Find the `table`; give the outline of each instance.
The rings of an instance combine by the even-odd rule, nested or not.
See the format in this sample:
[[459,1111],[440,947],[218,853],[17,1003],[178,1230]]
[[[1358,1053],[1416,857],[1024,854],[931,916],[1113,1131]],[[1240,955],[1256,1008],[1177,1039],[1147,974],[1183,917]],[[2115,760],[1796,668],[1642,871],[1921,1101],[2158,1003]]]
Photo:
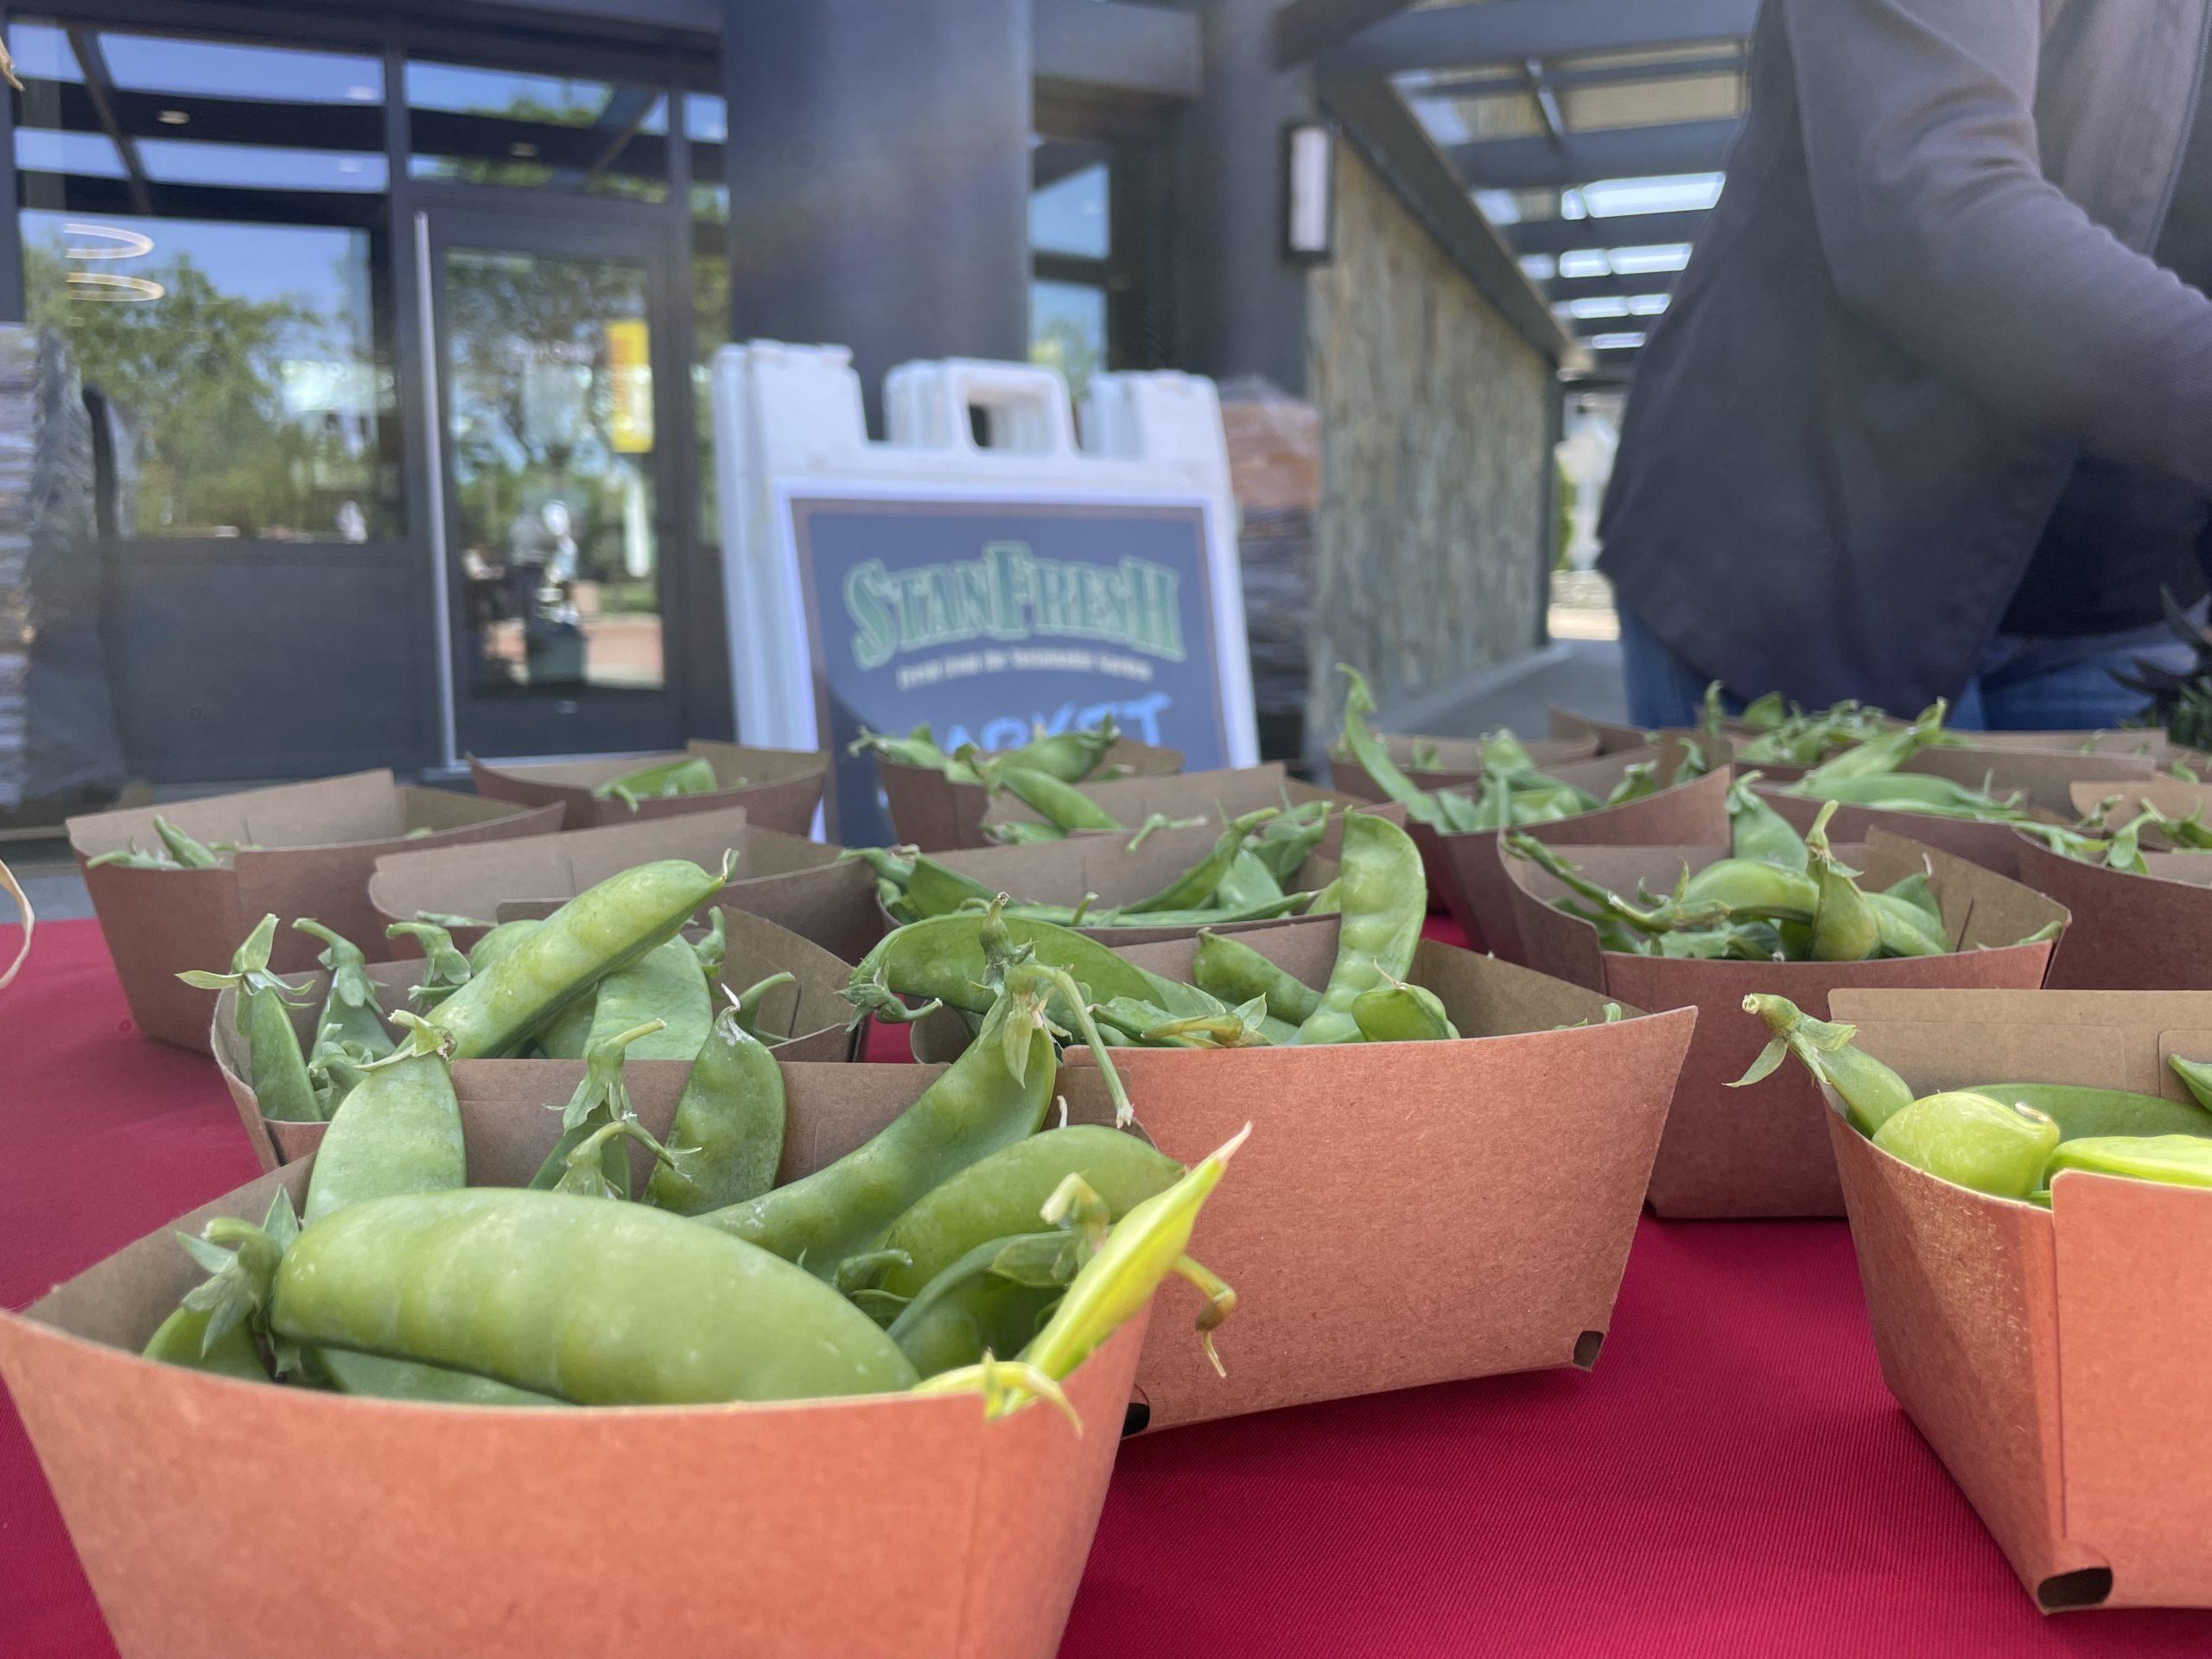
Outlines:
[[[1595,1374],[1550,1373],[1430,1388],[1190,1427],[1124,1446],[1064,1649],[1064,1659],[1205,1654],[1210,1659],[1404,1659],[1419,1655],[1625,1656],[1653,1659],[1720,1655],[2200,1656],[2212,1651],[2212,1612],[2104,1612],[2044,1619],[1878,1379],[1846,1227],[1839,1223],[1657,1223],[1642,1224],[1610,1337]],[[226,1093],[210,1062],[136,1037],[94,924],[41,928],[26,976],[0,996],[0,1300],[17,1308],[97,1259],[257,1173]],[[114,1652],[11,1404],[0,1410],[0,1659],[94,1659]],[[1480,1295],[1482,1287],[1437,1285],[1435,1295]],[[1236,1363],[1233,1321],[1221,1345]]]

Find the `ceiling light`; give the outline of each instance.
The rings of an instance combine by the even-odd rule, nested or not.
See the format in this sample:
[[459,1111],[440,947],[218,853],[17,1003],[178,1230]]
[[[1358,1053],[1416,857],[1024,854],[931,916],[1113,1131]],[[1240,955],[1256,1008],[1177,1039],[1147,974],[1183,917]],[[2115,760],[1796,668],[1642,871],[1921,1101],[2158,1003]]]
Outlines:
[[166,109],[158,112],[156,119],[162,124],[177,126],[187,124],[192,118],[185,110]]
[[64,222],[64,234],[72,238],[90,238],[90,242],[73,242],[65,245],[64,253],[68,259],[81,261],[101,261],[135,258],[150,252],[155,245],[152,238],[142,232],[116,226],[85,222]]
[[158,300],[167,293],[162,284],[145,277],[105,273],[73,271],[68,274],[67,282],[72,299],[103,302],[141,302]]
[[347,99],[358,102],[372,102],[379,100],[380,95],[378,88],[365,85],[354,85],[347,86],[344,94]]
[[522,141],[515,141],[508,146],[510,156],[519,159],[529,159],[536,157],[539,152],[536,143]]

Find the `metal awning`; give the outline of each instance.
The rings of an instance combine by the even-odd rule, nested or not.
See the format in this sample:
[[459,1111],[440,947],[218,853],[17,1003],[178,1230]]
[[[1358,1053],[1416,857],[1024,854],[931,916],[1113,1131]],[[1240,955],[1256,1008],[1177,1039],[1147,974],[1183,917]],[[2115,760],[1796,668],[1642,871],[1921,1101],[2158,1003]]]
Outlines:
[[1325,86],[1384,85],[1402,99],[1567,327],[1586,348],[1592,380],[1617,382],[1630,372],[1652,320],[1662,312],[1699,225],[1721,189],[1726,157],[1744,110],[1745,50],[1758,0],[1483,0],[1408,7],[1402,0],[1294,0],[1278,14],[1275,41],[1279,62],[1312,61]]

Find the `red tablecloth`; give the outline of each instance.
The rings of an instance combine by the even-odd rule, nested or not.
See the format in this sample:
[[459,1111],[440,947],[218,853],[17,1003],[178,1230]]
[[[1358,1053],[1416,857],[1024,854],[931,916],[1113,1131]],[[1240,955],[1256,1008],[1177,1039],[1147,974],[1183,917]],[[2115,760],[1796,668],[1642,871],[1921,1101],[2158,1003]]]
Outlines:
[[[1660,1224],[1645,1220],[1599,1370],[1439,1387],[1187,1428],[1125,1446],[1064,1650],[1069,1659],[1183,1655],[1399,1658],[1434,1653],[1541,1656],[2005,1655],[2202,1655],[2212,1651],[2212,1613],[2087,1613],[2045,1621],[1878,1378],[1846,1229],[1840,1224]],[[18,1307],[100,1256],[256,1173],[229,1100],[209,1062],[135,1037],[96,929],[87,922],[42,929],[31,965],[0,1008],[0,1300]],[[70,1659],[113,1651],[12,1406],[0,1407],[0,1656]],[[1481,1296],[1481,1285],[1437,1285],[1430,1294]],[[1233,1321],[1221,1345],[1236,1363]]]

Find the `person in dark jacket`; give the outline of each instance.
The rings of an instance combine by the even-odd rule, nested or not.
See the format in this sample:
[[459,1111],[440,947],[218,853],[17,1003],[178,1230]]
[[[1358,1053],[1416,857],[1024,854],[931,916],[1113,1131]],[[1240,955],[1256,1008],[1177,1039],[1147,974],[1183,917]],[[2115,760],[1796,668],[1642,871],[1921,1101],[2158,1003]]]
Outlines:
[[2204,97],[2212,0],[1765,0],[1753,35],[1747,121],[1728,162],[1726,185],[1637,369],[1599,531],[1620,608],[1632,718],[1650,726],[1685,723],[1708,679],[1740,701],[1775,690],[1812,708],[1851,696],[1906,715],[1947,696],[1960,723],[1999,728],[2108,728],[2143,704],[2111,677],[2141,658],[2189,659],[2161,623],[2160,591],[2201,610],[2207,589],[2196,555],[2212,514],[2212,100]]

